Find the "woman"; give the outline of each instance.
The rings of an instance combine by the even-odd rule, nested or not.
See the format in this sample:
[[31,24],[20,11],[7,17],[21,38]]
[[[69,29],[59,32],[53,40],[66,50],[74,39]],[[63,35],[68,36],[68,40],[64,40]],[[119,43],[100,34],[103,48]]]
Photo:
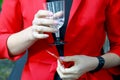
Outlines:
[[[64,45],[58,46],[48,45],[53,42],[54,42],[54,36],[50,33],[53,33],[57,31],[57,30],[50,27],[48,26],[58,24],[58,22],[52,19],[49,19],[48,16],[53,16],[54,14],[52,12],[45,10],[43,4],[45,4],[46,0],[4,0],[3,3],[2,10],[0,18],[0,57],[3,58],[8,58],[12,60],[16,60],[20,58],[25,52],[27,49],[29,53],[28,55],[28,59],[25,65],[22,75],[21,80],[58,80],[59,77],[64,80],[77,80],[75,79],[82,80],[113,80],[112,75],[116,75],[120,74],[120,72],[118,68],[117,70],[117,66],[119,69],[120,61],[120,13],[119,15],[120,9],[120,0],[93,0],[95,1],[87,0],[66,0],[66,8],[67,6],[66,13],[66,18],[64,26],[61,30],[62,31],[61,35],[63,36],[60,38],[66,42]],[[105,40],[106,33],[107,33],[110,41],[110,51],[107,52],[107,54],[101,55],[101,50]],[[64,56],[59,58],[66,63],[62,64],[61,65],[60,61],[55,58],[49,54],[48,55],[48,51],[53,53],[58,56]],[[57,69],[57,74],[56,72]]]

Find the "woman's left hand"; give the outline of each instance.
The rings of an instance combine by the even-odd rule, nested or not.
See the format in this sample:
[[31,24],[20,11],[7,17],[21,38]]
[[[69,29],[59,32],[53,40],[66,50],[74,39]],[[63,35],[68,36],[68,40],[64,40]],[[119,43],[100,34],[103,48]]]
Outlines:
[[83,55],[77,55],[73,56],[69,56],[63,57],[61,58],[63,62],[72,62],[70,61],[74,62],[74,65],[69,68],[64,67],[63,64],[62,65],[58,59],[58,64],[57,71],[59,75],[62,79],[63,80],[74,80],[79,79],[79,77],[85,73],[95,69],[97,67],[98,63],[98,61],[96,57],[92,57]]

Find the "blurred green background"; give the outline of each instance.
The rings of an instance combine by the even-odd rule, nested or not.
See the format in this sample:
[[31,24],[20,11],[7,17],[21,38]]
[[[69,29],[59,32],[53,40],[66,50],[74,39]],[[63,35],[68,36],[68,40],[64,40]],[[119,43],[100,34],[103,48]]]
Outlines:
[[2,3],[2,0],[0,0],[0,7]]
[[7,79],[9,76],[12,70],[14,63],[6,59],[4,60],[0,60],[0,80],[7,80]]
[[[7,80],[7,79],[11,72],[14,64],[14,62],[12,62],[6,59],[2,60],[4,59],[0,59],[0,80]],[[2,1],[2,0],[0,0],[0,7],[1,9]]]

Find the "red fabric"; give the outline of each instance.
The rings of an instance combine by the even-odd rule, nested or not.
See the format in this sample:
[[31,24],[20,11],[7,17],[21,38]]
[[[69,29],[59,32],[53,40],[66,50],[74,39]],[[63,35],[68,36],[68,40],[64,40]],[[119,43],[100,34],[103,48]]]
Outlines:
[[[105,33],[107,32],[108,36],[110,40],[110,52],[113,52],[120,56],[120,0],[92,0],[94,1],[88,0],[73,0],[72,8],[71,9],[70,13],[69,22],[67,26],[67,30],[65,35],[65,39],[66,43],[64,49],[65,56],[74,55],[80,55],[82,54],[90,56],[96,56],[100,55],[100,52],[105,40]],[[0,19],[0,58],[7,58],[12,59],[14,58],[10,58],[6,44],[8,36],[12,34],[28,27],[31,26],[34,15],[38,10],[43,9],[43,4],[46,0],[4,0],[1,14]],[[29,53],[28,58],[28,60],[23,71],[22,78],[22,80],[53,80],[54,74],[55,73],[57,64],[56,59],[47,53],[46,50],[48,50],[58,55],[57,49],[53,46],[48,45],[48,44],[53,42],[53,39],[51,34],[50,33],[50,37],[47,39],[37,41],[35,44],[28,49]],[[89,73],[84,74],[79,80],[83,80],[81,79],[88,80],[112,80],[111,75],[107,70],[102,70],[93,74]],[[111,70],[111,73],[118,74],[115,70]],[[17,56],[16,57],[15,55],[14,60],[21,57],[21,55]]]

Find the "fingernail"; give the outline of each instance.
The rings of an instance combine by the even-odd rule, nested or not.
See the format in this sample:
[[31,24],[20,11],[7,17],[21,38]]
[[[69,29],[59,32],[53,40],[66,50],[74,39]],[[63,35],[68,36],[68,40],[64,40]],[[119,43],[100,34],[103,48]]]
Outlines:
[[49,37],[49,35],[44,35],[45,38]]
[[64,57],[60,57],[61,60],[64,60]]
[[54,15],[53,14],[52,12],[49,12],[49,15],[50,17]]

